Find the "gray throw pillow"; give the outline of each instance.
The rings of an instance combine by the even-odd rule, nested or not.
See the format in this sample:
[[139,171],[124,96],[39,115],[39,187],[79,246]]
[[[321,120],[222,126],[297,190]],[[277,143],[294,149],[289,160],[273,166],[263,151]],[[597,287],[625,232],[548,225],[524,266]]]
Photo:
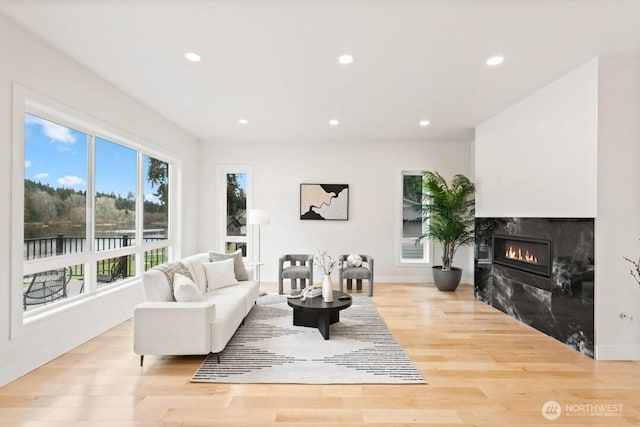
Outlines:
[[209,256],[210,262],[220,261],[232,258],[234,259],[234,271],[237,281],[246,281],[250,280],[248,273],[244,265],[242,256],[242,252],[239,248],[236,252],[229,254],[220,253],[214,252],[209,252]]

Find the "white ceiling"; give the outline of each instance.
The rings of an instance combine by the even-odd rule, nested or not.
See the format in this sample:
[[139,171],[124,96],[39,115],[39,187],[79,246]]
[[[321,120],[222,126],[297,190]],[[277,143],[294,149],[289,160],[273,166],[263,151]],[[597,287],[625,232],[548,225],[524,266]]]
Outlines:
[[[136,99],[203,140],[240,141],[307,141],[311,140],[362,141],[471,141],[475,126],[595,56],[614,54],[640,54],[640,0],[387,0],[238,0],[234,1],[176,0],[0,0],[1,11]],[[499,53],[507,58],[500,67],[488,68],[485,59]],[[204,60],[196,65],[183,59],[186,51],[198,52]],[[346,51],[356,58],[350,66],[337,64],[337,57]],[[424,117],[432,122],[426,129],[417,125]],[[338,118],[340,126],[329,127],[330,118]],[[250,124],[241,127],[237,119],[246,118]]]

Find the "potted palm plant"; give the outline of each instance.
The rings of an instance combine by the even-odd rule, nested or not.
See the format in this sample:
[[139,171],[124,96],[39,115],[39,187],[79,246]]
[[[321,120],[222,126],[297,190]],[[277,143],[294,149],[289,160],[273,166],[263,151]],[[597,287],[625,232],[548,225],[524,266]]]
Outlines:
[[423,187],[422,220],[426,225],[425,232],[416,238],[416,244],[425,239],[431,239],[440,243],[443,249],[442,260],[442,265],[432,267],[434,280],[438,288],[442,291],[454,291],[460,283],[462,269],[452,266],[454,255],[459,247],[472,244],[474,239],[474,226],[475,204],[474,196],[475,186],[467,177],[461,174],[455,175],[450,184],[437,172],[426,171],[423,175]]

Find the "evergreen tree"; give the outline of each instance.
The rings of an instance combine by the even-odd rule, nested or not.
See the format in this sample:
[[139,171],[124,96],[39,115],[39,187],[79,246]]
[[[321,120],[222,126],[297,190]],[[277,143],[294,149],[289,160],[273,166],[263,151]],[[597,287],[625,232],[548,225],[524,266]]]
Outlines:
[[149,167],[147,173],[147,180],[156,190],[153,194],[160,199],[161,205],[166,208],[168,200],[168,163],[149,157]]

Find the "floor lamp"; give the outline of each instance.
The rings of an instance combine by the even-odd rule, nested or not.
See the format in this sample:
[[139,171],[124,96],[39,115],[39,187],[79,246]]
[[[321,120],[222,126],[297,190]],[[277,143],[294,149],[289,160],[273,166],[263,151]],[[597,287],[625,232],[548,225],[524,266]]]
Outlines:
[[[258,254],[257,261],[252,260],[254,265],[256,266],[257,278],[259,284],[260,282],[260,268],[262,264],[260,250],[261,245],[260,230],[260,225],[268,225],[270,222],[270,215],[268,211],[263,209],[248,209],[247,214],[247,225],[256,225],[258,228]],[[253,255],[253,248],[252,253]]]

